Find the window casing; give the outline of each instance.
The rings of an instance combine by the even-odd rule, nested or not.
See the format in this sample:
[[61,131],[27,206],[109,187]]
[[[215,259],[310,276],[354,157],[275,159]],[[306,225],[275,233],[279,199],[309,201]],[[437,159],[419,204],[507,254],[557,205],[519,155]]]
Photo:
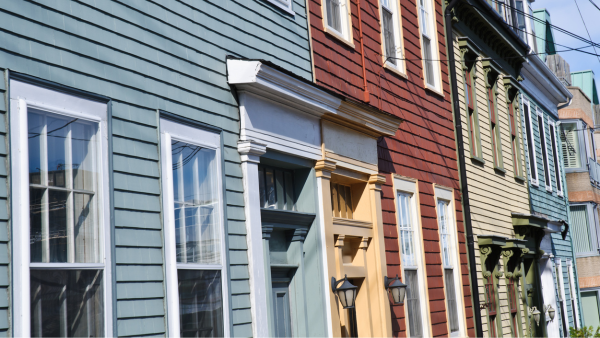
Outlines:
[[573,313],[573,320],[574,328],[577,329],[579,328],[579,320],[580,316],[579,312],[578,303],[577,290],[575,286],[575,281],[573,269],[573,265],[571,259],[566,259],[569,283],[569,293],[571,301],[571,306]]
[[537,115],[538,129],[541,146],[543,165],[544,172],[545,186],[546,190],[552,192],[552,186],[550,170],[549,159],[547,149],[546,131],[545,126],[543,114],[540,110],[536,108]]
[[537,159],[536,150],[533,134],[533,126],[532,122],[530,106],[529,101],[522,97],[525,128],[526,137],[528,154],[529,164],[529,174],[532,185],[538,186],[538,179],[537,164],[536,157]]
[[200,336],[217,337],[229,335],[229,323],[227,279],[223,219],[223,194],[222,187],[220,134],[177,123],[161,117],[161,153],[163,180],[163,199],[167,288],[169,333],[173,336]]
[[353,39],[350,16],[350,5],[348,0],[323,0],[323,4],[322,6],[325,23],[325,30],[330,33],[345,41],[346,43],[353,44]]
[[473,53],[466,53],[465,52],[463,70],[464,68],[463,77],[465,88],[465,102],[467,114],[471,156],[473,158],[482,159],[481,139],[479,126],[477,105],[476,86],[476,60],[477,56]]
[[461,278],[460,260],[458,254],[458,243],[455,234],[457,233],[454,215],[453,192],[436,186],[435,191],[437,202],[438,225],[440,236],[440,244],[444,276],[445,292],[448,320],[448,324],[450,331],[450,336],[463,336],[465,331],[464,326],[463,305],[461,287],[462,283]]
[[573,243],[573,247],[577,257],[581,257],[598,255],[597,208],[588,203],[589,204],[571,204],[570,207],[571,225],[570,226]]
[[556,284],[558,288],[558,302],[560,309],[561,324],[563,331],[563,337],[568,337],[568,329],[569,325],[567,316],[567,312],[566,297],[563,279],[563,275],[562,262],[560,258],[555,258],[555,266]]
[[582,131],[583,127],[582,123],[578,121],[566,122],[561,121],[560,129],[561,137],[563,161],[566,172],[583,169],[587,162],[587,158],[585,148],[585,138]]
[[560,163],[559,161],[560,157],[558,153],[557,136],[556,131],[556,127],[555,123],[549,120],[548,122],[549,126],[549,131],[552,155],[553,162],[554,166],[555,180],[557,189],[557,193],[559,196],[563,196],[563,187],[562,174],[560,168]]
[[437,45],[435,22],[435,16],[436,12],[431,8],[432,6],[431,0],[418,0],[419,16],[419,20],[421,35],[421,42],[423,65],[423,69],[426,86],[441,92],[439,77],[439,61]]
[[404,283],[408,285],[406,292],[405,308],[408,328],[407,331],[410,337],[429,337],[428,315],[425,310],[427,302],[426,293],[426,285],[424,273],[424,263],[422,255],[420,228],[418,218],[416,191],[416,183],[395,178],[397,216],[403,279]]
[[290,14],[295,14],[293,11],[292,7],[293,5],[293,0],[267,0],[272,3],[276,6],[286,11],[292,13]]
[[384,65],[400,72],[404,73],[403,47],[402,38],[402,32],[400,8],[398,0],[380,0],[380,7],[381,25],[384,60]]
[[[510,129],[511,135],[511,142],[513,157],[513,168],[515,177],[523,177],[521,151],[521,149],[518,134],[518,112],[519,111],[515,112],[515,103],[518,99],[518,93],[513,99],[508,102],[509,118]],[[516,106],[518,111],[519,106],[517,102]]]
[[13,227],[14,283],[14,335],[19,336],[97,336],[112,335],[112,292],[111,285],[109,221],[107,105],[11,79],[11,127],[13,202],[12,210],[13,220],[20,227]]

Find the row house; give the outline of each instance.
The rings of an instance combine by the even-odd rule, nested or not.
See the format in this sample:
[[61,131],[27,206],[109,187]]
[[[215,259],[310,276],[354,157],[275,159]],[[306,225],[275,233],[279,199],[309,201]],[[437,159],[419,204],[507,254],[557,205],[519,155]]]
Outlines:
[[[447,67],[441,2],[431,0],[411,2],[395,0],[309,0],[308,4],[315,82],[336,93],[402,119],[399,129],[377,140],[377,159],[381,188],[381,200],[383,231],[381,259],[388,277],[398,276],[407,285],[405,305],[391,305],[391,316],[376,325],[388,325],[388,335],[417,337],[450,336],[475,336],[462,210]],[[363,306],[347,311],[338,305],[334,293],[329,300],[333,305],[331,323],[333,336],[353,336],[355,324],[359,334],[369,333],[370,317]],[[341,228],[331,232],[343,251],[351,252],[352,243]],[[345,260],[336,277],[340,278],[352,270]],[[326,156],[334,149],[325,146]],[[357,318],[356,323],[347,319]]]
[[[239,96],[228,83],[228,56],[265,60],[309,83],[313,79],[305,3],[301,1],[14,1],[0,3],[0,142],[0,336],[89,336],[253,336],[256,323],[251,257],[263,257],[247,243],[256,235],[245,227],[249,217],[245,202],[244,156],[238,153],[241,127]],[[288,271],[301,270],[304,279],[322,266],[314,244],[319,228],[310,228],[317,209],[312,197],[317,186],[304,189],[301,185],[311,181],[302,164],[271,170],[268,163],[261,171],[277,183],[276,200],[302,216],[280,226],[276,213],[267,214],[273,224],[271,238],[283,239],[271,250],[275,277],[283,284],[292,282],[297,296],[316,293],[312,276],[299,283]],[[322,297],[306,305],[301,320],[314,326],[314,335],[326,336],[323,305],[314,306]],[[375,163],[364,170],[365,208],[375,199],[379,182]],[[367,126],[370,139],[388,131]],[[369,155],[375,152],[375,142],[370,140]],[[302,264],[302,244],[307,254]],[[252,205],[258,207],[258,194]]]
[[464,207],[466,228],[471,227],[479,250],[473,250],[477,261],[477,278],[471,287],[479,289],[481,327],[483,336],[568,336],[568,328],[581,326],[576,267],[569,229],[569,201],[566,191],[565,167],[562,160],[558,106],[570,100],[573,96],[544,62],[547,54],[555,54],[551,32],[535,32],[538,23],[528,1],[491,2],[470,6],[459,1],[449,18],[455,20],[447,37],[454,47],[456,82],[455,111],[461,111],[456,121],[462,121],[462,130],[457,131],[457,143],[463,143],[464,158],[458,161],[464,169],[462,192],[469,205]]

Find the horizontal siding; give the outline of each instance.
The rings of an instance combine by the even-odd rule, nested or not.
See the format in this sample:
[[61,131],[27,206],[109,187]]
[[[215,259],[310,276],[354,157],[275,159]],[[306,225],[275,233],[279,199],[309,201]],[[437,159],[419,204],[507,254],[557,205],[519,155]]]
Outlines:
[[7,118],[8,105],[9,99],[7,90],[5,73],[0,63],[0,149],[0,336],[10,336],[10,291],[10,282],[11,278],[10,273],[10,223],[9,214],[10,202],[8,198],[8,193],[10,186],[8,183],[8,154],[6,146],[9,137],[6,127],[8,123]]

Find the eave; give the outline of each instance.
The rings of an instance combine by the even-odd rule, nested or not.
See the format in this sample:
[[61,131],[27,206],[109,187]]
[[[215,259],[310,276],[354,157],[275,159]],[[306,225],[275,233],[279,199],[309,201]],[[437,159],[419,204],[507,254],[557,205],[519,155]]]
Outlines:
[[349,100],[342,96],[280,69],[262,60],[252,60],[228,58],[227,62],[228,74],[228,83],[236,88],[238,92],[246,92],[278,103],[295,109],[304,113],[332,121],[374,137],[395,135],[402,120],[398,117],[356,101]]

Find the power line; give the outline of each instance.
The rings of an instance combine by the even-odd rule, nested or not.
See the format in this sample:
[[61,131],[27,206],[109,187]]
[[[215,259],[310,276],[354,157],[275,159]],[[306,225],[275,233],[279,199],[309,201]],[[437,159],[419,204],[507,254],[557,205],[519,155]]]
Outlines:
[[591,0],[589,0],[593,5],[594,6],[598,9],[600,10],[600,7],[597,6],[599,5],[597,5]]
[[[581,12],[577,2],[577,0],[574,0],[581,18],[582,20],[582,22],[585,28],[589,38],[590,38],[590,41],[592,41],[592,39],[586,24],[585,23],[584,19]],[[600,56],[598,56],[596,51],[595,46],[593,46],[597,56],[599,63],[600,61]]]

